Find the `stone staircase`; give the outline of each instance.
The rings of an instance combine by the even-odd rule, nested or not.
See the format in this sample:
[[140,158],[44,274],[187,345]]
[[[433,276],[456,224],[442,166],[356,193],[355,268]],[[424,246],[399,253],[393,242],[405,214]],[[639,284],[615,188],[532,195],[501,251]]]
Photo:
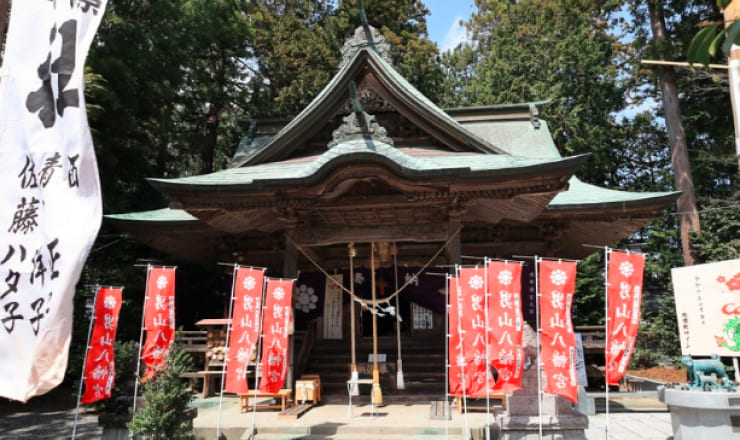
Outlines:
[[[381,372],[381,385],[384,401],[428,402],[430,400],[443,400],[445,390],[445,350],[443,337],[415,336],[404,335],[402,341],[402,364],[405,389],[398,391],[396,385],[397,373],[396,369],[397,351],[396,337],[382,337],[378,339],[378,354],[386,354],[386,363],[378,365]],[[342,402],[347,400],[346,382],[350,377],[351,351],[349,341],[325,340],[318,340],[313,346],[303,373],[319,374],[322,382],[324,402]],[[368,362],[368,355],[372,353],[372,338],[359,338],[356,345],[357,360],[361,378],[370,378],[372,366]],[[358,403],[368,399],[369,386],[361,385]]]

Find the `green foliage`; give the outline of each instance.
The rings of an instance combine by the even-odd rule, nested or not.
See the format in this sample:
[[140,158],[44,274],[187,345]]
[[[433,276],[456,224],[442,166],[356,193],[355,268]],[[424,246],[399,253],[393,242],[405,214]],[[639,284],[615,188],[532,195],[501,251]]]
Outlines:
[[740,190],[731,197],[719,199],[714,198],[702,203],[701,213],[702,231],[692,235],[691,245],[697,256],[702,262],[711,262],[729,260],[740,258]]
[[716,22],[710,23],[696,33],[691,42],[687,54],[687,59],[691,64],[696,63],[706,65],[710,63],[711,59],[717,57],[719,48],[725,57],[729,56],[733,44],[735,45],[740,44],[740,20],[736,20],[728,24]]
[[254,50],[254,75],[250,82],[251,88],[251,117],[284,117],[297,114],[308,104],[329,81],[338,68],[339,60],[339,43],[326,25],[331,12],[330,3],[324,0],[287,0],[282,2],[258,1],[253,3],[252,19],[255,27]]
[[550,103],[541,107],[541,116],[548,122],[557,146],[564,155],[591,153],[594,157],[579,173],[588,182],[600,184],[615,184],[613,170],[620,167],[616,153],[622,150],[622,136],[613,114],[624,107],[624,89],[620,81],[617,56],[618,40],[607,28],[607,15],[613,8],[612,2],[551,0],[543,1],[526,0],[518,2],[483,0],[475,2],[479,9],[466,24],[473,38],[471,45],[459,47],[451,54],[443,56],[446,78],[441,101],[450,106],[503,104],[550,99]]
[[576,281],[576,289],[575,302],[572,313],[574,325],[580,326],[585,325],[603,325],[605,321],[604,302],[605,293],[604,264],[604,258],[603,251],[594,253],[582,260],[578,265],[578,271]]
[[[391,46],[391,56],[392,62],[397,71],[426,96],[436,102],[439,95],[443,76],[438,60],[439,49],[428,37],[426,17],[430,12],[422,2],[415,0],[364,0],[363,4],[368,18],[369,24],[377,28]],[[341,44],[350,37],[361,23],[356,0],[340,0],[332,24],[337,41]]]
[[153,440],[170,440],[189,439],[194,435],[191,419],[188,415],[188,405],[191,399],[191,395],[185,382],[179,376],[192,369],[192,358],[177,340],[170,348],[164,367],[154,374],[153,378],[143,383],[141,388],[144,405],[136,411],[131,421],[127,426],[132,433]]

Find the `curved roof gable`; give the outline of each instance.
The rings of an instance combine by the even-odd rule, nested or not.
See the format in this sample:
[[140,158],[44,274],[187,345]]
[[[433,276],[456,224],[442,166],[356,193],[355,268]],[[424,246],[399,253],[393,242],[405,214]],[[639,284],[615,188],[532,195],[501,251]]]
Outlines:
[[311,137],[335,115],[340,111],[350,98],[349,89],[352,82],[367,81],[376,92],[392,105],[394,109],[452,151],[485,153],[490,154],[508,154],[506,151],[491,144],[465,128],[432,102],[407,81],[388,63],[371,48],[363,47],[339,71],[327,85],[305,109],[271,139],[259,148],[244,156],[240,161],[233,163],[231,167],[239,167],[289,159],[296,148],[305,140]]

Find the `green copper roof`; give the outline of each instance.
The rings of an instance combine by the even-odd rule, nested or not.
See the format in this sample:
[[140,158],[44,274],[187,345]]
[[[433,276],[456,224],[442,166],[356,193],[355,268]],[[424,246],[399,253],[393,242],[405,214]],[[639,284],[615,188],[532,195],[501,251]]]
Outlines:
[[172,179],[149,179],[155,187],[169,187],[187,185],[218,189],[228,186],[237,186],[243,190],[250,187],[256,190],[262,189],[262,185],[281,185],[303,183],[319,179],[328,171],[345,164],[362,160],[378,162],[411,179],[418,177],[450,176],[456,178],[483,176],[492,181],[509,178],[525,174],[544,174],[555,171],[569,174],[586,159],[586,155],[566,158],[538,158],[508,155],[469,153],[455,153],[430,150],[430,155],[421,154],[412,156],[390,145],[384,143],[353,140],[338,145],[315,157],[227,169],[209,174]]
[[350,62],[343,66],[327,85],[301,113],[265,144],[245,154],[239,159],[232,162],[231,166],[237,167],[285,159],[289,151],[324,125],[349,98],[349,83],[358,76],[363,65],[368,65],[389,91],[419,115],[423,115],[425,119],[434,123],[436,127],[448,137],[456,139],[460,148],[467,148],[470,152],[496,153],[504,153],[504,151],[464,128],[456,121],[421,93],[373,50],[368,48],[362,48],[355,54]]
[[647,202],[654,203],[664,200],[669,203],[678,196],[681,192],[633,192],[608,189],[585,183],[575,177],[570,177],[568,190],[557,194],[548,206],[548,210],[572,209],[585,208],[594,208],[601,207],[603,208],[625,206],[629,205],[634,206],[640,202]]
[[197,218],[194,217],[185,211],[178,209],[163,208],[157,210],[105,215],[106,218],[115,220],[126,221],[137,221],[160,222],[198,222]]

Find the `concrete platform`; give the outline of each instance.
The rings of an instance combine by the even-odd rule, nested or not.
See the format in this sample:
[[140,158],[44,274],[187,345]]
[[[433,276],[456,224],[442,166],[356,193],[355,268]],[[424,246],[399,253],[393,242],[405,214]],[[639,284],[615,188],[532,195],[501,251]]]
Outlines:
[[[240,413],[238,409],[238,398],[231,396],[224,396],[219,417],[219,396],[196,400],[193,405],[199,408],[198,415],[194,422],[197,433],[196,439],[211,440],[216,439],[216,427],[220,416],[220,433],[228,440],[248,440],[253,425],[257,433],[255,440],[298,439],[310,440],[329,439],[371,439],[381,437],[391,440],[399,439],[433,440],[440,439],[465,440],[464,433],[470,431],[473,439],[484,438],[484,429],[488,418],[485,412],[457,413],[453,406],[450,420],[433,420],[430,416],[431,403],[391,403],[376,409],[373,415],[370,403],[364,402],[353,406],[351,416],[347,404],[321,404],[312,408],[297,420],[288,420],[278,417],[278,411],[263,411]],[[610,413],[608,419],[609,426],[607,438],[607,416],[603,412],[589,418],[589,427],[586,432],[587,439],[628,440],[666,440],[672,437],[670,415],[664,409],[656,408],[657,412],[644,410],[658,402],[651,396],[631,396],[629,401],[623,396],[610,395],[610,407],[619,406],[622,412]],[[630,404],[644,408],[637,412],[627,412]],[[615,403],[614,396],[621,398],[622,403]],[[489,417],[492,424],[495,419],[493,415]],[[490,438],[495,439],[495,431]]]

